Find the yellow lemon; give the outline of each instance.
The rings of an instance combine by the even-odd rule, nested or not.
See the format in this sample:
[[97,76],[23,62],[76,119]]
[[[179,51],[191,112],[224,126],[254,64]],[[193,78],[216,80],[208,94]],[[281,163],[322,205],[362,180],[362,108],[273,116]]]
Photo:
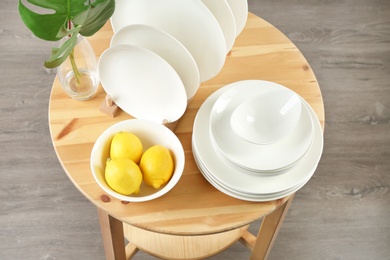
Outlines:
[[162,185],[168,182],[171,177],[173,173],[174,168],[174,164],[172,156],[170,152],[166,147],[159,145],[154,145],[145,151],[141,159],[140,164],[140,168],[142,172],[145,183],[152,186],[157,189]]
[[138,164],[142,155],[143,149],[142,144],[140,140],[136,135],[129,132],[120,132],[115,134],[111,142],[110,153],[110,159],[121,158],[127,158],[132,160]]
[[127,158],[117,158],[115,159],[108,159],[106,163],[105,173],[105,177],[106,181],[110,188],[119,193],[125,195],[138,194],[142,180],[142,174],[138,165],[133,161]]

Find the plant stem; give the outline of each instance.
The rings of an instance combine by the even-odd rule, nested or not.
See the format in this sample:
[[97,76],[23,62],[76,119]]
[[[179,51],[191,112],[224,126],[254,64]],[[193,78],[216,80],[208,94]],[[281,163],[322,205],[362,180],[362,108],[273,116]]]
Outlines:
[[74,57],[74,49],[72,49],[71,53],[70,51],[69,57],[72,67],[74,74],[74,75],[76,78],[77,85],[80,85],[80,77],[81,75],[79,71],[78,70]]
[[[69,57],[72,67],[74,74],[74,75],[76,78],[76,85],[79,86],[80,84],[80,74],[77,67],[74,57],[74,48],[73,48],[69,55]],[[68,29],[70,30],[72,26],[71,20],[69,18],[68,23]],[[68,10],[70,10],[70,9],[68,5]],[[69,1],[68,0],[68,4],[69,6]],[[71,35],[68,36],[71,37]]]

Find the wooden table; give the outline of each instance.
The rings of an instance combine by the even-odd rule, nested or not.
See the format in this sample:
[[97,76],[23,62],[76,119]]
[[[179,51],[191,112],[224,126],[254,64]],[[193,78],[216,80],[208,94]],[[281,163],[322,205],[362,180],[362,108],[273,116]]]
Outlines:
[[[202,84],[198,92],[189,105],[175,131],[185,150],[186,162],[183,176],[175,187],[165,195],[153,201],[141,203],[125,203],[107,195],[94,180],[89,165],[90,153],[96,139],[108,127],[118,122],[132,117],[121,111],[114,119],[100,112],[99,107],[106,95],[101,87],[93,99],[81,102],[69,99],[61,87],[57,77],[54,81],[49,106],[49,121],[52,139],[56,153],[65,171],[70,179],[83,195],[97,206],[105,250],[107,259],[128,259],[140,249],[156,256],[172,259],[201,258],[220,252],[238,240],[252,250],[251,259],[263,259],[267,257],[292,199],[294,195],[274,201],[257,203],[238,200],[221,193],[207,182],[196,167],[191,151],[191,138],[194,119],[199,108],[206,98],[215,91],[229,83],[249,79],[257,79],[273,81],[288,87],[300,94],[313,108],[324,127],[324,108],[320,89],[314,74],[305,58],[291,41],[273,26],[255,15],[249,13],[247,25],[237,39],[232,50],[228,55],[222,71],[214,78]],[[108,47],[113,34],[109,22],[99,32],[89,39],[98,56]],[[248,224],[260,218],[264,218],[257,237],[247,231]],[[124,240],[124,235],[131,242],[126,246]]]

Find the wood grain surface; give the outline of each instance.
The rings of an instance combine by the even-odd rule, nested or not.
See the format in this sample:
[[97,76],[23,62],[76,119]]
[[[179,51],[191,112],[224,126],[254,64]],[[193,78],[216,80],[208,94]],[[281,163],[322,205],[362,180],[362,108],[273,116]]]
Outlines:
[[[49,123],[55,150],[67,175],[79,190],[94,204],[120,220],[141,228],[167,234],[202,235],[222,232],[243,226],[273,211],[287,200],[283,199],[261,203],[256,203],[234,199],[220,192],[207,182],[200,173],[194,161],[191,144],[193,124],[197,111],[210,94],[227,84],[243,80],[253,79],[272,80],[294,90],[307,100],[316,113],[320,122],[324,124],[324,112],[321,92],[314,74],[303,56],[287,37],[269,23],[250,12],[245,28],[237,38],[234,47],[227,56],[223,69],[211,80],[203,82],[174,130],[183,146],[186,158],[184,171],[177,185],[169,193],[158,199],[142,203],[130,203],[124,204],[119,200],[109,196],[98,185],[91,174],[89,160],[92,147],[97,139],[105,129],[116,123],[132,117],[121,110],[114,119],[99,111],[99,106],[104,100],[106,94],[101,87],[93,99],[83,102],[72,100],[65,94],[57,79],[54,81],[49,106]],[[109,22],[100,31],[89,39],[98,56],[108,48],[113,32]]]
[[[305,56],[320,83],[325,105],[326,116],[325,149],[317,172],[307,185],[297,193],[276,241],[270,259],[390,259],[390,198],[389,194],[390,172],[390,2],[386,0],[345,0],[341,1],[321,0],[297,0],[263,1],[249,0],[249,10],[276,26],[292,40]],[[0,153],[0,259],[105,259],[96,209],[72,184],[59,163],[51,143],[47,117],[49,96],[55,73],[42,67],[43,61],[48,58],[52,44],[36,39],[21,22],[17,10],[17,0],[3,0],[0,9],[0,142],[2,146]],[[209,259],[247,259],[250,253],[238,242],[226,251]],[[156,259],[139,252],[134,259]],[[258,229],[259,222],[249,229]]]

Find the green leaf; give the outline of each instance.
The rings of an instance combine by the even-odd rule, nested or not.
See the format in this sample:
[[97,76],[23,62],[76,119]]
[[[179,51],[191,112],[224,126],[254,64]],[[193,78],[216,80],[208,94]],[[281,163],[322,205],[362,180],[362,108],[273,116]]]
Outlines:
[[61,39],[65,36],[70,36],[70,39],[58,48],[53,48],[50,59],[45,62],[45,66],[51,68],[59,66],[67,57],[75,45],[77,38],[77,34],[79,33],[85,36],[90,36],[97,32],[107,21],[113,14],[115,7],[115,0],[19,0],[18,8],[22,20],[29,29],[39,38],[49,41],[57,41]]
[[[38,37],[45,40],[52,41],[61,39],[57,37],[58,31],[62,30],[63,27],[66,26],[66,15],[60,13],[56,13],[56,15],[46,14],[39,14],[29,9],[23,4],[21,0],[19,0],[19,4],[18,7],[20,15],[22,20],[29,29]],[[45,7],[45,5],[40,5],[41,7]]]
[[19,1],[18,9],[23,22],[36,36],[44,40],[53,41],[59,40],[67,34],[68,21],[72,19],[89,8],[89,5],[85,5],[83,0],[24,0],[41,9],[46,10],[46,13],[38,13],[30,9],[20,0]]
[[98,0],[94,2],[93,2],[90,9],[88,13],[88,15],[81,28],[80,33],[81,34],[85,36],[90,36],[94,34],[103,27],[105,23],[109,20],[113,13],[115,9],[115,0]]
[[78,33],[74,33],[73,35],[58,48],[53,48],[49,60],[45,61],[44,66],[47,68],[54,68],[60,66],[66,59],[77,43],[77,37]]

